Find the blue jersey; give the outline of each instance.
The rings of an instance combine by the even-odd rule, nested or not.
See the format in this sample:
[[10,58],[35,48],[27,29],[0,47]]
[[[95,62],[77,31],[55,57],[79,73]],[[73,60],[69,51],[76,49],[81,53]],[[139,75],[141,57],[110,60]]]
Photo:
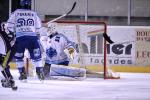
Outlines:
[[35,36],[37,35],[36,32],[39,31],[37,30],[41,28],[41,21],[36,12],[32,11],[33,10],[23,9],[17,9],[17,10],[13,12],[8,20],[6,25],[7,25],[8,30],[13,32],[16,33],[16,37],[27,36]]

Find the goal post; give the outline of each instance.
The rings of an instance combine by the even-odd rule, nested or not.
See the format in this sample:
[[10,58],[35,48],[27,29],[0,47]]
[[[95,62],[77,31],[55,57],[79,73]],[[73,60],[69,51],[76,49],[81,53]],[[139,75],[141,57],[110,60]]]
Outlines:
[[[58,33],[62,33],[64,35],[71,41],[75,43],[76,51],[73,55],[74,56],[73,58],[75,59],[70,59],[70,61],[69,66],[74,67],[81,68],[85,68],[87,73],[86,74],[87,77],[102,77],[105,79],[117,79],[121,77],[117,75],[110,69],[111,64],[110,66],[109,63],[109,57],[107,53],[107,45],[108,43],[103,36],[104,33],[107,34],[107,25],[105,22],[95,21],[96,22],[90,21],[56,21],[57,25],[57,29]],[[43,26],[47,23],[45,22],[43,22]],[[45,31],[43,27],[43,33]]]
[[63,34],[69,39],[76,43],[77,49],[77,53],[74,59],[70,64],[72,66],[78,67],[82,67],[86,69],[88,73],[86,74],[92,74],[101,75],[98,77],[102,77],[101,76],[105,79],[116,79],[120,78],[117,73],[117,75],[110,69],[109,60],[108,62],[109,57],[107,54],[107,46],[108,42],[103,38],[103,34],[106,33],[107,35],[107,25],[105,22],[97,21],[61,21],[57,21],[58,25],[58,32],[59,32]]

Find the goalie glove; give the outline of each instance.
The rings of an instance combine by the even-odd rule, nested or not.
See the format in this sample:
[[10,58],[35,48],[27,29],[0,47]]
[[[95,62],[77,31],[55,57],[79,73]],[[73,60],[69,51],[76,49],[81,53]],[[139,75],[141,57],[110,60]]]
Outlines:
[[70,55],[74,53],[74,49],[73,48],[69,48],[68,51]]
[[71,59],[74,59],[73,52],[74,54],[74,49],[73,48],[69,48],[68,51]]

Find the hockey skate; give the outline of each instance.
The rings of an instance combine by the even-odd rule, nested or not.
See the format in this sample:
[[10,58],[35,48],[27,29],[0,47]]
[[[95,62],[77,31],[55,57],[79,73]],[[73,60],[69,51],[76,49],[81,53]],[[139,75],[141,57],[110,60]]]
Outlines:
[[27,78],[27,77],[26,73],[22,72],[19,78],[19,80],[26,80]]
[[16,86],[15,85],[15,81],[11,78],[6,79],[8,78],[4,79],[1,80],[2,87],[6,88],[10,88],[15,91],[19,88]]
[[43,68],[36,68],[36,73],[39,80],[41,81],[45,79],[44,75]]
[[2,86],[6,88],[10,88],[14,86],[15,86],[15,81],[13,79],[9,78],[7,79],[3,79],[1,80]]
[[19,71],[20,75],[19,80],[23,81],[26,80],[27,80],[27,75],[25,71],[25,68],[19,68]]
[[50,65],[46,63],[45,64],[43,70],[45,78],[49,77],[50,69]]

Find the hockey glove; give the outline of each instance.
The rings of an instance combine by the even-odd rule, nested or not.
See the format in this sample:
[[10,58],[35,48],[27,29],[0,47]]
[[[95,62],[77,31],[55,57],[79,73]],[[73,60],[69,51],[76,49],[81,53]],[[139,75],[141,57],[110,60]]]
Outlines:
[[74,53],[74,49],[73,48],[69,48],[68,51],[70,55]]
[[73,56],[74,50],[73,48],[69,48],[68,51],[70,55],[70,58],[73,59],[74,59],[74,54]]

